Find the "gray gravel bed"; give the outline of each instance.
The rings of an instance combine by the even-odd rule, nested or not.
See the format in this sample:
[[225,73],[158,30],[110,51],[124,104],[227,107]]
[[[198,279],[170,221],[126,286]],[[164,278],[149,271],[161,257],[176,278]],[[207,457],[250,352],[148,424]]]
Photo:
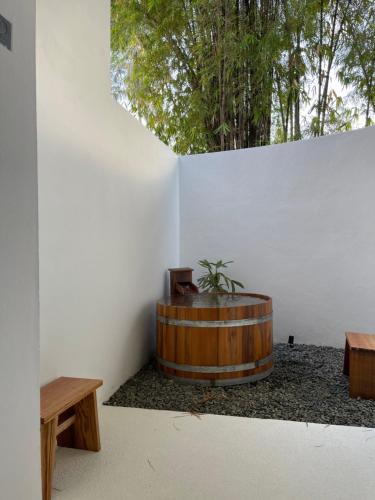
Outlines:
[[188,412],[288,420],[328,424],[375,427],[375,401],[355,399],[349,399],[347,378],[342,374],[344,350],[330,347],[322,347],[298,344],[292,348],[285,344],[276,344],[274,348],[275,368],[273,372],[268,378],[258,382],[222,388],[212,388],[180,384],[159,374],[150,363],[118,389],[105,404],[107,405]]

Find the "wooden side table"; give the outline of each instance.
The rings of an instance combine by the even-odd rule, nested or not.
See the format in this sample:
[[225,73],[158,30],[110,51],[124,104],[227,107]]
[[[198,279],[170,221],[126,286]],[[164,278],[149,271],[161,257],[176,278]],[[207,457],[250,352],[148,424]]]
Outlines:
[[95,451],[100,451],[100,442],[96,395],[96,389],[102,385],[102,380],[62,377],[41,388],[41,463],[43,500],[50,500],[55,459],[56,443],[60,446]]
[[375,399],[375,335],[366,334],[360,333],[346,332],[346,340],[344,366],[344,374],[349,375],[349,393],[352,398],[360,397],[366,399]]

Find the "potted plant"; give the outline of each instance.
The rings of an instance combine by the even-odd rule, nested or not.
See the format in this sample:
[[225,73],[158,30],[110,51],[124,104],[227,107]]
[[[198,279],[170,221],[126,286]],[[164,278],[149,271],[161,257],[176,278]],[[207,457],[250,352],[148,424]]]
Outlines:
[[229,292],[233,293],[236,291],[236,287],[245,288],[241,282],[232,279],[223,273],[222,269],[226,269],[233,261],[228,261],[224,262],[220,260],[216,262],[210,262],[206,259],[204,259],[197,262],[206,272],[198,279],[198,283],[203,292]]

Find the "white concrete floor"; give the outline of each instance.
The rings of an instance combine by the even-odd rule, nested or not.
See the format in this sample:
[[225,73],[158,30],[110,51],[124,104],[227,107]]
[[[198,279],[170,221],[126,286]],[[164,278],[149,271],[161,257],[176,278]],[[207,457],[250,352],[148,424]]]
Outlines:
[[53,500],[256,500],[373,500],[375,496],[375,429],[334,426],[210,415],[194,416],[173,412],[125,408],[101,407],[101,422],[102,452],[96,453],[66,449],[58,449]]

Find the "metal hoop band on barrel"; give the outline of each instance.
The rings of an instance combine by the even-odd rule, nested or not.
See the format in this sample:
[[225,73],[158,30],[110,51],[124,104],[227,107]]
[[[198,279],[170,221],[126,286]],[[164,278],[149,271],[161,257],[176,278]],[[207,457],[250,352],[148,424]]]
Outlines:
[[272,320],[272,314],[271,314],[257,318],[250,318],[235,320],[218,320],[214,321],[202,320],[189,320],[168,318],[163,316],[158,316],[158,321],[163,324],[182,327],[191,327],[212,328],[223,327],[227,328],[230,327],[249,326],[261,324]]
[[235,372],[258,368],[264,365],[273,360],[272,354],[256,361],[247,363],[234,365],[214,366],[210,366],[188,365],[180,364],[165,360],[157,356],[156,355],[156,359],[159,364],[169,368],[181,371],[199,373],[220,373]]
[[273,367],[266,371],[261,373],[244,377],[229,379],[216,379],[212,380],[202,379],[193,379],[176,376],[168,373],[163,373],[163,375],[167,377],[178,381],[178,382],[190,385],[201,385],[214,387],[221,386],[227,386],[243,384],[251,382],[255,382],[263,379],[270,375],[273,371]]

